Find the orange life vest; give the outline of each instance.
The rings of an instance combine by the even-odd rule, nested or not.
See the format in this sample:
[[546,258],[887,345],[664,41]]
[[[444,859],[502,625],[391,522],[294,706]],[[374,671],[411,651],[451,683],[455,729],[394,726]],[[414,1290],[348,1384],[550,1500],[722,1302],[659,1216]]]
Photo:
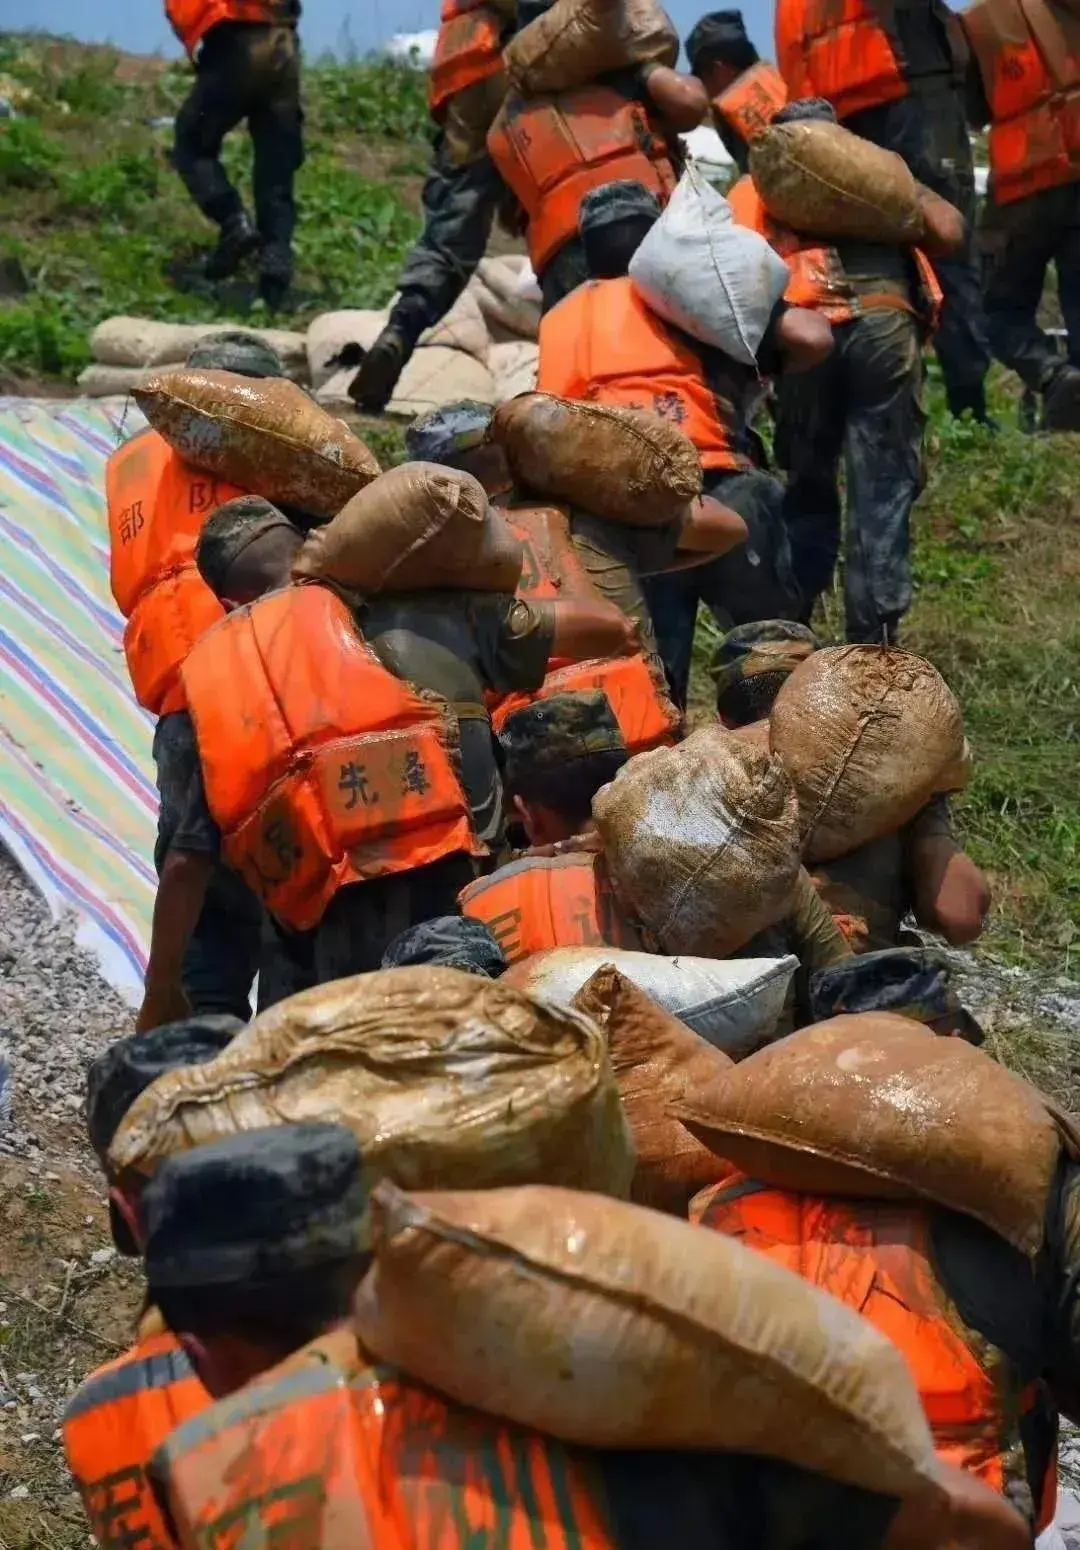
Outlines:
[[393,1369],[365,1365],[353,1339],[354,1359],[341,1358],[341,1335],[324,1338],[173,1434],[160,1449],[153,1467],[182,1545],[237,1550],[245,1544],[281,1544],[297,1550],[413,1550],[419,1546],[466,1550],[480,1542],[517,1550],[615,1550],[600,1475],[589,1458],[540,1435],[446,1401]]
[[817,310],[831,325],[846,323],[872,309],[891,308],[914,313],[931,333],[937,329],[943,294],[931,263],[919,248],[910,249],[918,281],[918,293],[914,301],[898,289],[874,291],[857,289],[846,276],[837,249],[814,238],[804,238],[773,220],[765,209],[751,177],[746,174],[726,193],[736,222],[761,233],[787,262],[791,278],[784,296],[789,305]]
[[127,621],[123,645],[137,701],[157,716],[183,708],[184,702],[179,670],[194,642],[224,616],[222,607],[197,570],[194,554],[201,527],[219,505],[244,493],[240,488],[187,467],[159,433],[149,428],[113,452],[106,466],[106,490],[110,539],[110,582],[115,602]]
[[664,137],[656,131],[644,105],[611,87],[595,84],[555,95],[524,99],[515,92],[507,97],[488,135],[488,150],[502,178],[516,196],[528,219],[527,242],[532,266],[538,275],[561,247],[577,235],[581,202],[588,191],[620,178],[642,182],[665,205],[678,182]]
[[160,1550],[173,1544],[147,1480],[147,1468],[153,1454],[175,1428],[213,1403],[173,1334],[159,1334],[141,1341],[123,1356],[94,1372],[68,1403],[63,1422],[63,1441],[68,1464],[80,1493],[93,1535],[101,1545],[137,1545],[146,1550]]
[[[947,1297],[932,1267],[927,1210],[916,1205],[804,1195],[769,1188],[720,1163],[723,1179],[691,1202],[691,1220],[735,1238],[826,1291],[870,1321],[900,1349],[912,1371],[940,1458],[979,1477],[995,1491],[1006,1492],[1006,1468],[1023,1457],[1018,1425],[1020,1414],[1039,1399],[1038,1384],[1023,1384],[1007,1356],[981,1339],[975,1348],[961,1336],[959,1318],[950,1318],[946,1310]],[[1039,1482],[1037,1510],[1039,1530],[1053,1517],[1055,1493],[1052,1476]]]
[[579,286],[540,319],[537,391],[564,397],[646,410],[674,423],[698,450],[703,468],[748,470],[750,462],[736,447],[741,428],[733,404],[719,399],[706,380],[700,356],[678,334],[655,316],[638,296],[629,277],[590,281]]
[[581,599],[596,602],[601,598],[573,545],[568,511],[564,507],[547,505],[499,505],[500,513],[523,548],[523,566],[515,595],[529,600]]
[[1039,0],[979,0],[960,17],[978,63],[991,115],[989,146],[992,196],[1002,205],[1080,178],[1080,20],[1062,7]]
[[608,945],[641,950],[642,941],[619,909],[599,856],[583,853],[571,853],[550,857],[528,855],[465,887],[458,900],[462,914],[487,924],[510,964],[552,948]]
[[359,634],[347,605],[325,587],[288,587],[230,614],[198,643],[184,663],[183,681],[196,731],[208,805],[222,833],[223,856],[274,914],[296,930],[313,927],[340,886],[419,868],[455,852],[484,853],[473,832],[469,806],[451,754],[456,732],[447,706],[424,698],[385,669]]
[[598,688],[605,693],[630,754],[634,754],[674,741],[681,724],[680,714],[642,653],[623,657],[572,663],[549,670],[540,689],[534,693],[512,693],[500,697],[490,712],[493,730],[501,732],[510,716],[532,703],[559,695],[595,692]]
[[503,23],[494,8],[474,0],[444,0],[429,83],[429,108],[432,116],[438,118],[449,99],[479,82],[496,74],[502,69],[502,39]]
[[735,133],[747,146],[770,125],[777,112],[786,105],[788,98],[787,86],[776,67],[765,61],[760,61],[744,71],[711,101],[713,115]]
[[193,56],[200,42],[212,28],[223,22],[266,24],[280,23],[283,19],[283,7],[275,0],[166,0],[166,13],[173,30],[188,53]]
[[775,15],[775,47],[777,63],[791,99],[818,97],[831,101],[840,120],[864,110],[906,97],[909,87],[897,45],[889,30],[890,0],[777,0]]

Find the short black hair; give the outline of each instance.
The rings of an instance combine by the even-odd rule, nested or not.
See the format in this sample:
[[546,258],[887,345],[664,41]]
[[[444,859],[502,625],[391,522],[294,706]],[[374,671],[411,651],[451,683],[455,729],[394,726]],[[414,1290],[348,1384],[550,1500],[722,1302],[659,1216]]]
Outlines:
[[356,1290],[369,1266],[371,1256],[365,1252],[266,1279],[246,1281],[240,1284],[189,1287],[149,1285],[149,1299],[157,1306],[170,1329],[204,1340],[232,1336],[263,1346],[284,1356],[306,1344],[349,1315]]
[[591,822],[593,798],[602,787],[612,782],[631,756],[627,751],[613,749],[581,756],[555,768],[546,765],[534,770],[520,769],[515,772],[512,783],[508,779],[507,792],[558,814],[577,832]]

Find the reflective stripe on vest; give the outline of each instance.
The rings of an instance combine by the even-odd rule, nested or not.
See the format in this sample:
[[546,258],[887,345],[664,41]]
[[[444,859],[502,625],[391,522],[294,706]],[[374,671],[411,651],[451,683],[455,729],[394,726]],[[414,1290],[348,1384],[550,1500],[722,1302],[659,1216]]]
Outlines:
[[184,707],[179,669],[194,643],[224,615],[222,607],[197,570],[194,553],[201,527],[218,506],[244,493],[240,488],[189,468],[155,430],[146,430],[117,449],[108,460],[105,479],[110,539],[110,581],[115,602],[127,621],[124,637],[125,656],[137,700],[157,716]]
[[587,282],[574,290],[540,319],[537,392],[648,411],[672,422],[697,448],[704,468],[748,470],[750,461],[736,447],[742,429],[732,404],[718,398],[707,381],[700,356],[646,307],[628,277]]
[[484,853],[473,832],[469,806],[450,751],[457,730],[444,703],[425,699],[383,667],[360,636],[348,607],[324,586],[287,587],[229,615],[196,645],[183,666],[183,681],[197,736],[209,809],[222,831],[223,855],[275,915],[298,930],[315,926],[337,889],[347,884],[412,870],[456,852]]
[[1080,19],[1044,0],[981,0],[961,15],[965,31],[977,59],[991,115],[989,142],[992,195],[1002,205],[1080,178]]
[[102,1546],[129,1545],[144,1550],[165,1550],[172,1542],[148,1483],[147,1470],[152,1455],[174,1428],[210,1406],[211,1400],[174,1336],[165,1333],[140,1342],[132,1351],[92,1375],[67,1404],[63,1424],[63,1440],[68,1463],[79,1490],[94,1535]]
[[830,324],[841,325],[874,309],[889,308],[910,312],[932,333],[937,328],[942,301],[942,291],[931,263],[920,249],[910,249],[918,280],[918,294],[915,300],[895,289],[872,293],[855,288],[848,279],[835,248],[797,234],[773,221],[765,210],[751,177],[745,174],[727,193],[735,221],[764,235],[789,266],[790,278],[784,297],[789,305],[817,310]]
[[759,61],[743,72],[711,102],[713,113],[747,145],[761,134],[789,99],[784,79],[773,65],[765,61]]
[[640,653],[631,656],[569,664],[549,671],[540,689],[534,693],[514,693],[500,697],[491,713],[492,727],[500,733],[510,716],[532,703],[559,695],[594,692],[598,688],[605,693],[629,752],[633,754],[673,742],[681,724],[679,713],[645,657]]
[[443,15],[437,38],[428,91],[429,110],[437,118],[450,98],[502,71],[502,21],[494,9],[478,3],[464,11],[451,5],[443,7]]
[[1019,1411],[1036,1396],[1020,1388],[1012,1362],[981,1340],[978,1355],[947,1315],[948,1296],[935,1274],[930,1254],[928,1213],[922,1206],[804,1195],[773,1189],[730,1168],[722,1180],[692,1201],[691,1220],[736,1238],[859,1312],[893,1341],[906,1358],[921,1396],[939,1457],[977,1476],[999,1493],[1007,1490],[1006,1466],[1020,1456]]
[[184,1545],[231,1547],[288,1543],[295,1550],[403,1550],[436,1545],[452,1550],[496,1542],[510,1550],[615,1550],[606,1521],[605,1498],[595,1471],[556,1441],[452,1404],[391,1369],[343,1367],[313,1361],[309,1368],[297,1368],[300,1352],[277,1377],[271,1373],[172,1435],[154,1459],[153,1472]]
[[790,98],[823,97],[832,103],[840,120],[861,111],[903,98],[909,90],[900,57],[887,26],[891,10],[889,0],[777,0],[775,15],[776,59]]
[[641,949],[641,940],[620,914],[609,886],[597,873],[598,856],[575,853],[552,857],[524,857],[467,886],[458,897],[461,913],[487,924],[510,964],[555,947],[596,946],[607,945]]
[[174,31],[189,55],[193,55],[206,34],[221,22],[272,24],[282,20],[282,7],[273,0],[166,0],[166,14]]
[[677,182],[665,140],[655,132],[645,106],[608,86],[592,85],[573,91],[526,100],[512,92],[505,101],[488,135],[488,150],[498,170],[519,201],[528,219],[527,242],[533,269],[539,274],[559,249],[577,235],[581,201],[590,190],[620,178],[642,182],[665,205]]

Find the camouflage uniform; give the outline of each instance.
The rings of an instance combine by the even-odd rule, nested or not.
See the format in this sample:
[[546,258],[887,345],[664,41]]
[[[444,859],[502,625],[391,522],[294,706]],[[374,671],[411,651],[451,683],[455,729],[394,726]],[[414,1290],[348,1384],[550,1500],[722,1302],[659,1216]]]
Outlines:
[[447,915],[424,921],[402,933],[389,944],[383,956],[383,969],[422,965],[451,968],[483,977],[498,978],[509,966],[498,943],[486,925],[470,917]]
[[628,759],[628,751],[619,726],[606,695],[600,690],[562,694],[541,700],[516,712],[508,718],[499,736],[507,786],[512,790],[519,790],[523,783],[542,782],[545,771],[563,770],[580,760],[613,755],[619,763]]
[[743,726],[767,716],[783,683],[799,664],[820,647],[820,641],[807,626],[785,620],[763,620],[735,627],[716,646],[709,672],[716,686],[718,714],[727,725]]

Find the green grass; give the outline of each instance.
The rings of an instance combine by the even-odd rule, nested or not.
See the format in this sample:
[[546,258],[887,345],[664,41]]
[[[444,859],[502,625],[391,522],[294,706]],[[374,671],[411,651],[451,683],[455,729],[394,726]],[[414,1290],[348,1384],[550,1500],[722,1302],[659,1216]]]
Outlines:
[[[184,294],[171,282],[171,265],[194,258],[213,243],[214,231],[195,210],[168,162],[172,131],[156,122],[172,116],[188,88],[186,67],[146,61],[139,70],[116,70],[120,58],[110,50],[81,50],[36,38],[0,36],[0,72],[24,94],[20,118],[0,122],[0,252],[18,257],[33,285],[27,299],[0,306],[0,367],[24,376],[73,376],[91,360],[87,337],[94,324],[115,312],[141,313],[175,321],[248,317],[267,322],[260,303],[248,313],[215,296]],[[381,61],[346,64],[317,61],[304,72],[309,156],[298,177],[297,311],[275,319],[285,327],[333,306],[382,306],[393,292],[401,262],[419,228],[418,190],[429,152],[424,79],[420,74]],[[250,144],[243,133],[227,141],[226,164],[243,189],[250,189]]]

